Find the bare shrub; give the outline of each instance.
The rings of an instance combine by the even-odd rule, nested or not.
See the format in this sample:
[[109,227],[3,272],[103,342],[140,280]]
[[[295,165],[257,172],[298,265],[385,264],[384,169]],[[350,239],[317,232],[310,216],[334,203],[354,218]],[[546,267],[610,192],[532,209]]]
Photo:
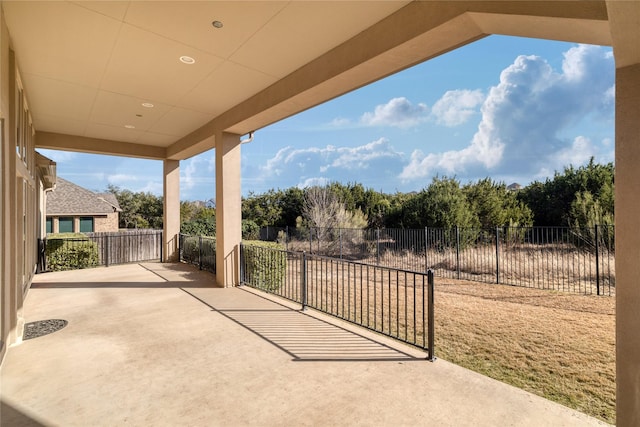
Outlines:
[[305,190],[303,207],[302,211],[303,217],[300,225],[308,227],[310,234],[310,240],[313,252],[325,255],[341,255],[343,250],[347,249],[353,251],[354,247],[362,244],[364,240],[362,233],[357,233],[368,225],[367,218],[359,208],[353,211],[347,210],[344,204],[329,186],[323,187],[310,187]]

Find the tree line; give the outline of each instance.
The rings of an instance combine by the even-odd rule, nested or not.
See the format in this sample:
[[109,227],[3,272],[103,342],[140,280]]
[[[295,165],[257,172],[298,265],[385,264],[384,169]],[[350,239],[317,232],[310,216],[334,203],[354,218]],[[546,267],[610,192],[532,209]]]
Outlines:
[[[358,183],[343,184],[334,182],[322,187],[273,189],[261,194],[250,193],[242,199],[243,234],[255,239],[260,228],[268,226],[283,227],[360,228],[392,228],[455,227],[486,228],[500,226],[568,226],[582,228],[598,225],[612,225],[614,220],[614,167],[612,163],[598,165],[592,158],[588,164],[577,168],[570,166],[543,181],[535,181],[519,191],[508,191],[506,184],[487,178],[462,185],[455,177],[437,176],[421,190],[416,192],[387,194],[365,187]],[[162,228],[163,198],[147,192],[135,192],[110,185],[107,190],[115,195],[122,209],[120,220],[120,228]],[[204,202],[183,201],[180,206],[181,232],[188,234],[215,236],[215,201]]]
[[[259,227],[311,226],[322,227],[333,217],[333,226],[347,228],[414,228],[433,227],[450,228],[455,226],[477,228],[487,228],[499,226],[568,226],[582,228],[598,225],[613,225],[614,215],[614,163],[596,164],[592,158],[588,164],[577,168],[570,166],[543,181],[535,181],[525,188],[515,191],[508,190],[505,183],[486,178],[462,185],[455,177],[437,176],[419,192],[389,194],[376,191],[357,183],[342,184],[335,182],[323,187],[315,187],[304,189],[294,187],[283,190],[270,190],[262,194],[251,193],[242,201],[242,219],[255,223]],[[312,215],[313,195],[321,190],[333,195],[332,201],[325,201],[324,212],[334,212],[320,219],[318,214]],[[335,206],[330,209],[331,203],[340,205],[351,216],[337,215]]]

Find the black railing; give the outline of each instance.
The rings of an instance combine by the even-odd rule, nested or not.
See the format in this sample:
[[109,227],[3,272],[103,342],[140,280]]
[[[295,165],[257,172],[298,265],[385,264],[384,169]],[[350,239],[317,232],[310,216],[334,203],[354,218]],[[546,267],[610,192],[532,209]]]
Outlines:
[[98,233],[75,234],[64,237],[49,237],[39,242],[39,253],[38,272],[69,270],[121,264],[136,262],[158,260],[162,258],[162,230],[138,230],[129,231]]
[[423,272],[431,269],[441,277],[553,290],[586,294],[612,295],[615,288],[615,265],[614,226],[599,225],[591,228],[551,227],[498,227],[490,229],[455,228],[451,229],[434,228],[416,229],[304,229],[289,227],[266,227],[261,230],[261,239],[281,241],[287,250],[302,251],[314,254],[413,271]]
[[418,347],[427,351],[430,360],[434,360],[434,326],[433,293],[434,287],[433,272],[422,273],[309,254],[243,244],[241,248],[241,283],[279,296],[301,304],[302,308],[309,307]]
[[179,258],[181,262],[197,265],[200,270],[205,270],[214,273],[216,272],[216,240],[214,237],[194,236],[179,234]]

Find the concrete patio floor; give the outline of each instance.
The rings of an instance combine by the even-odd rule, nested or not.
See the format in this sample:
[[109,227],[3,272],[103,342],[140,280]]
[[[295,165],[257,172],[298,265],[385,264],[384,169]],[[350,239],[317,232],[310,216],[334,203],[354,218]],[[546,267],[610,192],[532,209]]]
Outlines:
[[55,333],[24,341],[8,350],[0,371],[1,426],[241,426],[245,425],[276,426],[402,426],[575,426],[606,425],[599,421],[555,403],[441,360],[429,363],[422,352],[311,311],[299,312],[298,306],[269,298],[246,288],[213,289],[213,276],[186,265],[147,263],[37,275],[24,307],[25,322],[49,319],[67,319],[68,325]]

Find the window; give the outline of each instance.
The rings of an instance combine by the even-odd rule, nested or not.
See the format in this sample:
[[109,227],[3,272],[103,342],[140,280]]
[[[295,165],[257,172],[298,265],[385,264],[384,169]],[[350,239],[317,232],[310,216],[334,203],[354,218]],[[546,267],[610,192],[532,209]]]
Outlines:
[[72,217],[60,217],[59,220],[59,233],[72,233],[73,231],[73,222],[74,222]]
[[46,233],[52,233],[53,229],[52,224],[52,219],[53,218],[50,217],[46,218]]
[[92,217],[81,217],[80,220],[80,230],[78,230],[82,233],[93,232],[94,230],[94,218]]

